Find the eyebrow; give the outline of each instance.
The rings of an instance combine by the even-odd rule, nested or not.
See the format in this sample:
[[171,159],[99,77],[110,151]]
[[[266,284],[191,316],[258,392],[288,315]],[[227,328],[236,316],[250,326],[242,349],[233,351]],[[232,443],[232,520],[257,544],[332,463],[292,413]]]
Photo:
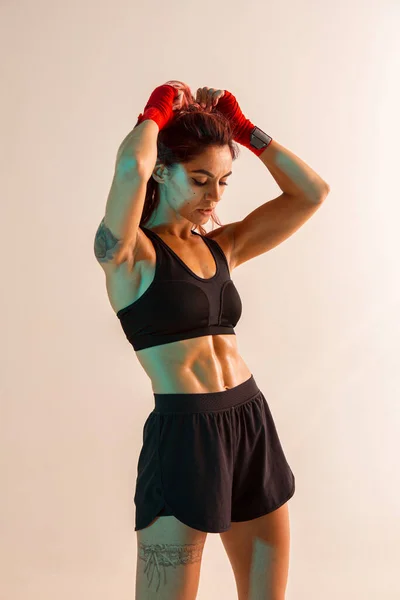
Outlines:
[[[206,170],[204,169],[198,169],[200,170],[195,170],[191,172],[194,173],[201,173],[211,177],[214,177],[214,175]],[[226,177],[232,174],[232,171],[228,172],[230,173],[225,174],[222,178]]]

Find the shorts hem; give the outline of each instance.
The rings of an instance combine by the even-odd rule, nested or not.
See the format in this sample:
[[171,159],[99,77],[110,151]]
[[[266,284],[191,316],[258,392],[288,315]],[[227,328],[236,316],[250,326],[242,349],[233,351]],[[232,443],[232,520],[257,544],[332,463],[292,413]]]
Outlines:
[[[225,532],[229,530],[231,526],[224,527],[210,528],[206,528],[202,525],[193,523],[189,523],[186,519],[181,518],[175,514],[171,515],[165,515],[166,518],[168,516],[173,516],[179,521],[183,524],[191,528],[207,533],[221,533]],[[136,526],[134,531],[139,531],[144,529],[150,525],[150,523],[157,517],[153,517],[155,518],[150,519],[149,523],[145,525],[141,526]],[[161,515],[160,518],[164,516],[164,515]]]
[[164,501],[156,513],[148,522],[148,523],[142,526],[138,525],[135,526],[135,531],[138,531],[144,529],[149,526],[152,521],[157,517],[164,506],[165,506],[168,512],[173,513],[168,515],[160,515],[160,517],[167,516],[173,516],[183,524],[194,529],[207,533],[221,533],[225,532],[229,530],[231,525],[230,524],[226,526],[222,527],[205,528],[206,526],[196,523],[190,522],[185,518],[181,518],[178,514],[169,504]]
[[136,524],[134,530],[137,531],[147,528],[152,522],[156,517],[165,505],[165,502],[163,502],[160,507],[156,512],[156,515],[149,520],[148,523],[147,523],[143,525]]
[[176,511],[173,510],[164,500],[160,507],[156,512],[155,516],[150,519],[148,523],[142,526],[136,525],[134,530],[137,531],[144,529],[149,526],[152,521],[157,517],[164,506],[173,514],[164,516],[173,516],[182,523],[187,526],[200,531],[208,533],[223,533],[227,531],[231,528],[231,523],[237,523],[253,520],[271,513],[280,508],[294,496],[295,490],[295,479],[293,485],[293,486],[288,496],[273,508],[266,509],[262,509],[260,513],[237,520],[231,519],[231,522],[228,526],[224,527],[209,528],[205,529],[203,525],[191,522],[178,516]]

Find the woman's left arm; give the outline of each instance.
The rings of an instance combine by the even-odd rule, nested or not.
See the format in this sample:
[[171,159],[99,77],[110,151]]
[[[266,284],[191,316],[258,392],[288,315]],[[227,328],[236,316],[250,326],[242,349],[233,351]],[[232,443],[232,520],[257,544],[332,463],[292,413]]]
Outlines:
[[330,189],[329,185],[308,165],[301,159],[292,152],[274,140],[272,140],[259,157],[260,159],[268,169],[282,191],[293,196],[300,195],[313,201],[318,201],[329,193]]

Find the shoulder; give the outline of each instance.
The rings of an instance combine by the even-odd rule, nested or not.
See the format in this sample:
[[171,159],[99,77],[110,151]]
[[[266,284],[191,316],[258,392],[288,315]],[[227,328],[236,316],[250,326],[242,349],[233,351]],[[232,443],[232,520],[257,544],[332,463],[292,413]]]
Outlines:
[[233,231],[235,223],[230,223],[216,228],[212,231],[206,234],[204,237],[215,240],[223,251],[227,259],[229,266],[231,272],[234,267],[233,262],[234,239],[233,236]]

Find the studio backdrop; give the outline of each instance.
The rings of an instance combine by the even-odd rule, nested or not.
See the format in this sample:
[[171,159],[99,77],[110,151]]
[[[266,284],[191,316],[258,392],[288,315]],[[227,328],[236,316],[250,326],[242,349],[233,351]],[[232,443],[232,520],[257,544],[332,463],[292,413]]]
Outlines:
[[[93,253],[94,234],[104,215],[119,145],[134,125],[153,89],[171,79],[185,82],[193,92],[204,86],[231,91],[251,121],[310,165],[331,187],[324,204],[297,233],[268,252],[236,268],[232,276],[243,302],[243,315],[236,329],[239,348],[270,405],[288,461],[296,477],[296,493],[290,502],[291,550],[287,600],[394,600],[400,598],[400,480],[398,464],[400,415],[399,154],[400,5],[395,1],[297,2],[167,2],[3,0],[0,6],[1,59],[1,217],[2,263],[0,375],[0,600],[84,600],[131,600],[134,596],[136,551],[133,496],[144,422],[155,405],[151,385],[110,306],[103,273]],[[216,213],[222,224],[240,221],[259,205],[282,193],[266,167],[244,146]],[[233,572],[218,534],[207,535],[198,594],[200,600],[230,600],[237,597]]]

